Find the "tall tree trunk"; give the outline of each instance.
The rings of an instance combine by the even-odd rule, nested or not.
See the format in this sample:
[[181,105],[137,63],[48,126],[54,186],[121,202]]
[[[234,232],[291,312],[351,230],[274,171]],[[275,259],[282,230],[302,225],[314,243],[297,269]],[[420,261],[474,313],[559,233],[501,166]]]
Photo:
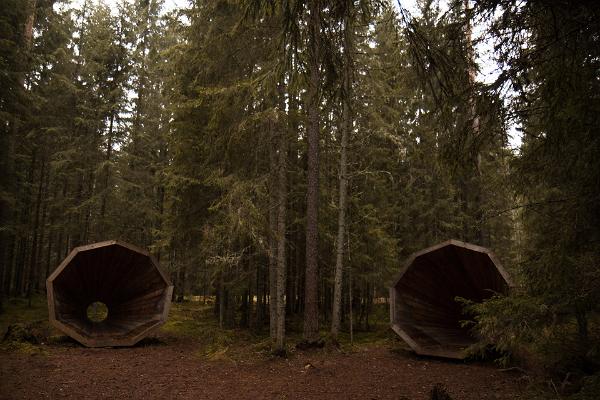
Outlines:
[[104,240],[107,239],[106,220],[105,216],[108,203],[109,186],[110,176],[110,163],[112,154],[113,140],[113,133],[115,114],[114,112],[111,112],[109,124],[109,129],[107,135],[106,153],[105,158],[103,190],[101,202],[100,213],[101,228],[100,233],[100,240]]
[[277,210],[276,206],[277,194],[275,189],[276,185],[277,157],[275,149],[274,136],[274,129],[270,120],[269,125],[269,132],[271,136],[272,144],[269,151],[270,176],[269,205],[269,298],[270,330],[270,336],[272,340],[276,340],[277,336],[277,248],[276,233],[278,225],[277,222]]
[[[300,291],[302,288],[301,284],[303,279],[302,273],[304,269],[303,249],[304,236],[301,229],[291,228],[294,232],[289,253],[290,253],[288,271],[293,271],[293,275],[290,276],[290,290],[291,296],[286,300],[289,304],[288,310],[293,314],[298,314],[301,309],[300,305],[302,297]],[[287,85],[288,103],[288,126],[289,132],[298,132],[299,128],[298,123],[299,100],[296,91],[292,91],[292,85]],[[288,135],[288,170],[296,169],[300,161],[296,151],[299,146],[298,134]],[[304,205],[291,196],[288,196],[288,210],[295,215],[301,215],[304,211]],[[294,174],[288,177],[288,187],[291,188],[300,183],[293,180]],[[295,58],[292,58],[292,70],[294,70],[296,63]]]
[[[28,228],[27,232],[19,232],[19,240],[18,249],[15,262],[16,280],[16,290],[17,294],[22,296],[27,295],[30,272],[30,264],[28,264],[28,258],[32,253],[28,251],[29,247],[30,237]],[[38,157],[38,149],[34,147],[31,157],[31,161],[28,172],[24,191],[22,195],[25,200],[22,203],[20,220],[21,226],[26,226],[31,228],[31,210],[34,194],[33,187],[35,183],[35,173]],[[37,236],[37,230],[33,233]]]
[[87,188],[85,191],[85,202],[88,203],[84,208],[84,227],[81,242],[82,244],[86,244],[90,242],[90,235],[94,233],[91,230],[92,217],[93,209],[90,201],[94,196],[94,192],[95,188],[94,181],[94,167],[90,166],[88,173],[88,177]]
[[224,273],[222,270],[219,274],[219,284],[218,291],[219,297],[218,301],[219,307],[219,328],[223,328],[224,326],[225,310],[225,295],[224,290],[225,292],[224,283],[224,276],[223,278]]
[[33,31],[35,19],[35,13],[37,4],[37,0],[29,0],[29,13],[26,22],[24,32],[24,43],[26,48],[30,50],[33,37]]
[[15,293],[16,289],[16,261],[15,261],[18,249],[18,243],[16,235],[11,235],[12,242],[9,248],[9,256],[7,257],[8,263],[9,263],[7,267],[8,271],[6,281],[7,288],[5,293],[9,296]]
[[44,179],[46,176],[46,161],[42,158],[40,170],[40,180],[38,187],[35,203],[35,212],[33,222],[31,252],[31,256],[29,260],[29,269],[27,287],[27,298],[29,302],[29,307],[31,307],[31,299],[37,278],[37,271],[38,261],[37,257],[38,253],[39,234],[40,226],[40,217],[42,198],[42,192],[44,189]]
[[76,248],[82,244],[83,236],[83,231],[81,228],[84,224],[82,216],[82,212],[81,207],[78,206],[83,203],[85,172],[80,170],[77,176],[77,187],[75,196],[74,200],[74,204],[77,210],[74,217],[76,224],[77,228],[77,232],[73,232],[72,235],[71,246]]
[[477,72],[475,62],[475,54],[472,39],[472,23],[471,25],[472,10],[469,6],[469,0],[464,0],[464,6],[466,22],[465,34],[468,66],[467,71],[469,86],[468,104],[469,108],[468,114],[471,125],[470,129],[473,136],[473,142],[476,147],[476,151],[474,163],[475,172],[472,183],[473,203],[475,208],[474,212],[474,216],[476,220],[474,237],[474,241],[478,244],[483,245],[488,245],[485,241],[485,230],[483,226],[483,204],[482,197],[483,193],[482,182],[482,171],[481,167],[482,163],[481,142],[479,138],[480,134],[480,118],[477,112],[476,95],[475,91],[476,77]]
[[[37,253],[36,257],[35,272],[35,292],[39,291],[40,285],[40,267],[43,259],[42,256],[43,247],[46,233],[46,223],[48,211],[48,189],[50,178],[50,170],[49,165],[46,169],[46,175],[43,181],[42,198],[40,199],[42,203],[41,219],[39,225],[40,226],[39,230],[40,232],[38,241],[39,241]],[[50,248],[50,243],[48,240],[48,248]]]
[[352,126],[350,106],[351,96],[351,79],[352,67],[350,19],[351,8],[346,11],[344,23],[344,71],[342,97],[343,101],[342,120],[342,131],[340,155],[339,178],[338,224],[337,240],[336,245],[336,259],[334,283],[333,305],[332,310],[331,333],[333,339],[337,340],[340,327],[340,319],[343,279],[344,255],[346,224],[347,192],[347,149]]
[[[155,237],[155,241],[159,241],[163,232],[163,223],[165,215],[165,195],[166,191],[163,179],[161,174],[159,174],[156,190],[157,194],[157,208],[158,214],[156,222],[156,232],[159,232]],[[168,164],[168,151],[167,144],[161,136],[161,143],[159,147],[159,156],[160,168],[164,169]],[[161,247],[157,245],[156,254],[156,258],[160,263],[161,253]]]
[[[279,124],[280,129],[278,151],[278,181],[277,234],[277,320],[276,343],[276,352],[281,353],[285,353],[285,320],[286,306],[285,302],[286,282],[286,223],[287,201],[287,127],[283,124]],[[280,89],[280,94],[283,100],[283,96]],[[279,111],[283,114],[283,108]]]
[[42,281],[48,277],[50,273],[50,269],[52,254],[52,248],[54,239],[53,230],[54,229],[50,229],[48,233],[47,247],[46,258],[46,265],[44,277]]
[[142,17],[138,24],[138,28],[142,30],[140,46],[141,56],[138,68],[138,81],[135,89],[137,96],[135,103],[135,111],[132,123],[132,151],[134,156],[130,164],[130,169],[136,171],[138,168],[137,161],[141,154],[143,125],[142,120],[146,114],[146,97],[147,93],[146,89],[148,77],[147,73],[148,55],[147,57],[148,43],[148,34],[150,22],[150,1],[137,3],[139,8],[137,11],[141,13]]
[[348,247],[347,254],[349,262],[348,269],[348,292],[349,314],[349,322],[350,342],[352,345],[354,336],[353,315],[353,292],[352,271],[352,267],[350,261],[350,246],[349,244],[350,240],[349,229],[346,234],[348,239]]
[[308,64],[309,74],[308,97],[307,105],[308,109],[308,126],[307,130],[308,152],[306,227],[306,253],[304,325],[303,334],[304,340],[310,343],[318,342],[319,334],[318,305],[318,222],[319,194],[319,147],[320,133],[319,122],[320,100],[319,92],[320,74],[319,62],[320,58],[320,0],[310,0],[309,5],[310,16],[308,23],[310,41],[309,46],[309,60]]
[[[56,246],[56,254],[54,264],[53,262],[54,268],[58,266],[65,254],[65,249],[68,245],[68,237],[65,233],[65,224],[61,223],[58,227],[58,234]],[[66,202],[67,195],[68,191],[68,179],[64,178],[61,198],[62,202]],[[67,227],[69,226],[68,222],[71,220],[68,217],[67,222]],[[64,207],[61,210],[63,214],[65,210]],[[63,241],[63,237],[67,237],[65,241]]]

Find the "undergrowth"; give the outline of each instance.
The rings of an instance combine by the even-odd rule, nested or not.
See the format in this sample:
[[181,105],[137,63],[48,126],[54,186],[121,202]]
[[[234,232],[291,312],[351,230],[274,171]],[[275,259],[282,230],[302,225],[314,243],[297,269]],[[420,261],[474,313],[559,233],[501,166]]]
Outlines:
[[[234,361],[258,357],[268,358],[273,357],[267,325],[260,329],[238,328],[221,328],[213,313],[213,306],[195,302],[172,303],[168,321],[162,326],[161,333],[174,340],[181,339],[193,340],[198,346],[197,356],[210,360],[229,360]],[[389,345],[397,341],[395,335],[390,331],[388,323],[384,318],[388,313],[382,307],[377,307],[368,330],[358,326],[354,333],[352,343],[347,328],[339,334],[338,341],[333,345],[327,330],[328,324],[322,323],[321,335],[325,345],[319,351],[338,351],[349,352],[358,351],[366,347]],[[297,350],[294,345],[302,342],[301,316],[290,316],[287,325],[286,338],[287,348],[285,354],[292,357]]]
[[[163,345],[180,341],[187,341],[195,348],[194,355],[207,360],[224,360],[237,361],[260,358],[267,359],[275,357],[272,352],[272,343],[269,337],[268,324],[254,329],[238,327],[231,328],[221,327],[213,312],[213,305],[190,301],[172,304],[167,322],[157,332],[158,339],[148,338],[137,345],[141,346]],[[26,298],[13,298],[6,301],[4,311],[0,316],[0,341],[4,338],[9,326],[16,324],[28,332],[33,332],[34,339],[7,340],[0,344],[0,349],[28,354],[46,354],[52,346],[79,346],[76,342],[49,326],[46,298],[40,295],[33,298],[31,308]],[[397,346],[398,339],[389,328],[386,305],[375,305],[371,316],[368,329],[362,324],[355,324],[353,338],[351,342],[347,320],[336,341],[332,340],[328,331],[329,325],[328,321],[321,321],[321,335],[325,346],[315,351],[326,352],[356,352],[374,346]],[[286,356],[291,357],[297,352],[296,345],[302,342],[302,315],[289,315],[286,336]]]
[[[34,296],[32,300],[30,308],[28,299],[22,298],[14,298],[8,299],[4,305],[3,311],[0,315],[0,350],[7,351],[17,352],[30,355],[35,354],[46,355],[47,351],[42,345],[46,343],[51,334],[52,330],[48,322],[47,306],[45,297],[39,296]],[[10,335],[8,335],[9,327],[11,327]]]
[[28,323],[38,321],[48,321],[47,301],[45,296],[34,296],[32,299],[32,304],[30,308],[28,305],[28,299],[24,298],[9,298],[4,305],[4,309],[2,313],[0,313],[0,338],[1,340],[9,325],[16,323]]

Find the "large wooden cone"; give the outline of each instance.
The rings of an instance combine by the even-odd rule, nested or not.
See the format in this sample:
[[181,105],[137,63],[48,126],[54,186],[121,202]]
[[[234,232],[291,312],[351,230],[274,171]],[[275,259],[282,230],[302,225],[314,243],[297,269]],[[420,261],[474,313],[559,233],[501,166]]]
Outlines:
[[[49,318],[52,325],[87,347],[120,346],[132,346],[166,321],[170,305],[173,287],[167,276],[161,271],[157,262],[148,252],[126,243],[114,241],[108,241],[75,248],[46,281],[47,287]],[[106,319],[100,322],[94,322],[87,318],[87,307],[94,302],[102,302],[108,307],[108,314]]]
[[483,247],[455,240],[450,240],[411,255],[390,289],[390,316],[392,328],[417,354],[460,359],[465,357],[465,348],[474,343],[474,339],[468,330],[461,327],[460,321],[467,319],[462,312],[462,306],[455,299],[459,297],[479,302],[497,293],[505,293],[512,284],[508,275],[491,251]]

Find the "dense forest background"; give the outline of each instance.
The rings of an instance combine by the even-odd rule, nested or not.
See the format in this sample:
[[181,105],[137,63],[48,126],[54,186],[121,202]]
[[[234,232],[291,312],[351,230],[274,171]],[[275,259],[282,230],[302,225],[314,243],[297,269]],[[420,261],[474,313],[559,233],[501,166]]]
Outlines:
[[[74,246],[116,238],[150,249],[174,280],[176,302],[194,295],[215,297],[215,314],[221,325],[270,330],[277,349],[285,350],[285,326],[301,329],[308,344],[319,340],[319,332],[369,328],[374,304],[386,300],[388,286],[407,254],[453,237],[493,249],[519,284],[511,294],[469,307],[484,343],[495,343],[496,349],[551,371],[596,371],[599,364],[600,238],[600,12],[594,2],[486,0],[419,1],[420,12],[413,15],[386,0],[316,0],[276,2],[255,0],[192,1],[189,7],[166,13],[160,0],[123,1],[113,10],[100,1],[83,0],[75,7],[57,0],[2,0],[0,8],[0,299],[43,293],[45,279]],[[490,43],[499,72],[492,83],[478,81],[477,44]],[[518,125],[523,140],[519,149],[510,148],[508,131]]]

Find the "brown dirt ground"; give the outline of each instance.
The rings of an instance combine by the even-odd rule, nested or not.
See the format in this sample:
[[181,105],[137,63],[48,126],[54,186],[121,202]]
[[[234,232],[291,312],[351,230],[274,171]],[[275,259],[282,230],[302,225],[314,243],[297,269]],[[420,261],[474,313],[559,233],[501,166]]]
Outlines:
[[197,345],[190,341],[179,340],[166,344],[159,343],[120,349],[89,349],[72,345],[48,345],[43,353],[27,354],[16,352],[0,352],[0,399],[56,399],[60,398],[81,399],[275,399],[393,399],[416,400],[429,399],[430,392],[435,383],[444,385],[454,400],[509,399],[525,399],[518,376],[499,371],[493,366],[419,358],[405,351],[392,351],[384,346],[376,346],[349,353],[317,351],[296,351],[287,359],[269,359],[257,353],[256,357],[242,361],[234,361],[226,359],[208,360],[197,353]]

